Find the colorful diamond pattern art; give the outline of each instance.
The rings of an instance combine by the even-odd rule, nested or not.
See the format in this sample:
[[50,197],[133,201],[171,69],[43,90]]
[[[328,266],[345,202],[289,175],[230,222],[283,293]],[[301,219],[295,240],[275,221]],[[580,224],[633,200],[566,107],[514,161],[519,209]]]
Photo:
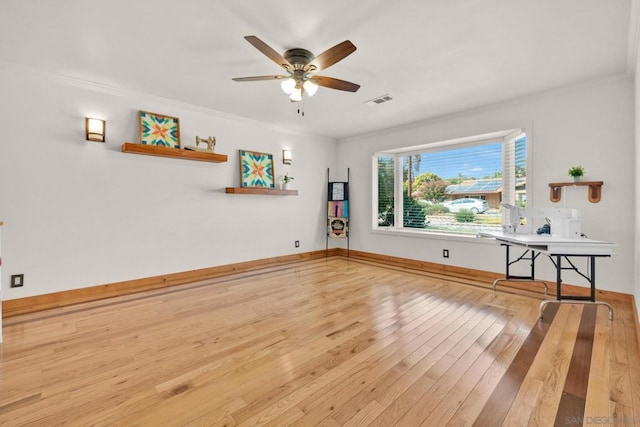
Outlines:
[[171,117],[142,111],[140,111],[140,138],[142,144],[174,148],[180,148],[179,127],[179,122],[178,118]]
[[241,181],[242,187],[257,187],[274,188],[273,158],[272,154],[261,153],[249,151],[240,150],[240,159]]

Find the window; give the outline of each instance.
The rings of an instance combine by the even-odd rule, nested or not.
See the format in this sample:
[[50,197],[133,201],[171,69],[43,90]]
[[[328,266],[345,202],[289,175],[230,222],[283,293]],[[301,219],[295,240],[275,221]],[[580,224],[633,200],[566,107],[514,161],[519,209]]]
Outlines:
[[502,203],[526,207],[526,166],[527,140],[525,132],[519,129],[463,139],[382,152],[374,154],[374,186],[377,190],[374,199],[374,229],[411,229],[416,231],[464,234],[474,234],[480,231],[497,231],[502,229],[502,224],[508,222],[508,209],[503,209]]

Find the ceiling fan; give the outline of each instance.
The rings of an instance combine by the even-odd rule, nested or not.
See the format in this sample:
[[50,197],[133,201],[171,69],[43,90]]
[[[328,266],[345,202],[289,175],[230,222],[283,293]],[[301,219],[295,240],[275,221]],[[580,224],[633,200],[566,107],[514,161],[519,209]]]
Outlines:
[[305,92],[309,97],[314,95],[319,86],[345,91],[355,92],[359,89],[360,85],[335,78],[316,75],[315,73],[331,66],[340,61],[355,51],[356,47],[348,40],[344,41],[316,56],[306,49],[298,48],[288,49],[282,56],[256,36],[245,36],[244,38],[262,53],[284,69],[288,75],[274,75],[232,78],[237,82],[271,80],[282,80],[281,85],[284,92],[288,94],[292,102],[300,102]]

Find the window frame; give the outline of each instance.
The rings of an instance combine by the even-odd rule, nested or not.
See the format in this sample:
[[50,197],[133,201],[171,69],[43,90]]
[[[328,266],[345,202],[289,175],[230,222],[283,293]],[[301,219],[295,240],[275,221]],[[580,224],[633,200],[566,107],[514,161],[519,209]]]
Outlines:
[[[398,148],[377,151],[372,154],[372,232],[380,234],[465,241],[473,240],[478,241],[487,239],[477,239],[471,234],[404,227],[402,222],[403,214],[403,172],[402,159],[407,156],[431,152],[444,151],[456,148],[462,148],[500,142],[504,143],[510,140],[515,141],[525,134],[526,138],[526,170],[527,184],[525,195],[527,206],[533,206],[532,147],[533,149],[531,125],[517,128],[460,138]],[[394,218],[400,218],[400,224],[397,219],[392,226],[381,227],[378,223],[378,193],[379,189],[378,174],[378,161],[380,157],[392,157],[394,161]],[[503,224],[505,219],[503,211]],[[503,159],[503,170],[505,166]]]

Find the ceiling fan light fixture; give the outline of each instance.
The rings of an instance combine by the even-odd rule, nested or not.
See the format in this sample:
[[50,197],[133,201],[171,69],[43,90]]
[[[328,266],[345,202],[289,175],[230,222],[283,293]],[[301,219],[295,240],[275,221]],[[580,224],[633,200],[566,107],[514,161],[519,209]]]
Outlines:
[[310,97],[311,97],[316,93],[318,89],[318,85],[314,83],[309,80],[306,80],[303,85],[304,89],[308,95]]
[[293,78],[289,78],[287,79],[282,81],[281,83],[281,87],[283,91],[287,94],[291,94],[294,90],[296,86],[296,82]]
[[290,100],[296,102],[302,101],[302,88],[296,88],[291,92],[290,96]]

